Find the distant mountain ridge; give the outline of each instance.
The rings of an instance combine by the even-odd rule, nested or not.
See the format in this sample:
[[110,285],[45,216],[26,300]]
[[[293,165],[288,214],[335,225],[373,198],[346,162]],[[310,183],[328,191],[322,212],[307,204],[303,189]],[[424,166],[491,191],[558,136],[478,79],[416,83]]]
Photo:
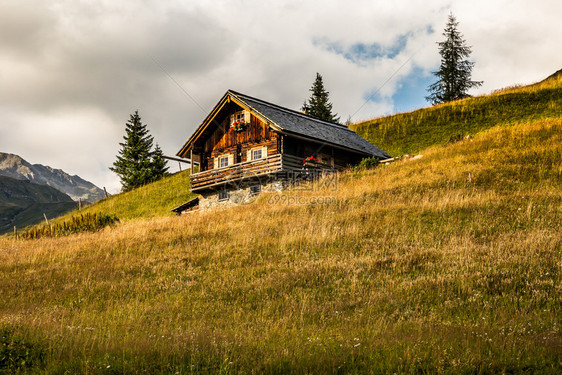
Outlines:
[[93,203],[103,198],[104,194],[103,190],[78,176],[72,176],[61,170],[39,164],[31,164],[17,155],[6,153],[0,153],[0,176],[4,176],[22,180],[27,180],[36,184],[47,185],[56,189],[66,194],[76,201],[80,199],[85,202],[89,202]]
[[50,186],[37,184],[33,183],[28,180],[22,180],[4,176],[0,176],[0,234],[13,230],[13,227],[22,228],[26,226],[35,224],[43,220],[44,214],[49,218],[53,218],[74,209],[77,205],[70,196]]

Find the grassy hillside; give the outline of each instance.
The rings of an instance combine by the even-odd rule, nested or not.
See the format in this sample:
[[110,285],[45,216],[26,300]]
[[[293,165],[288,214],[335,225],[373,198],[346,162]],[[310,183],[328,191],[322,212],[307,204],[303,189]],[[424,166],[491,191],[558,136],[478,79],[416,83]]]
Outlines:
[[[126,193],[116,194],[83,209],[80,213],[102,213],[110,215],[116,215],[120,220],[138,218],[149,218],[172,215],[173,214],[169,211],[197,195],[189,192],[189,171],[185,171],[166,177],[161,180]],[[60,219],[65,220],[69,216],[74,215],[78,212],[74,212]]]
[[[426,132],[414,141],[404,137],[409,152],[421,142],[431,144],[419,159],[404,160],[366,172],[349,172],[340,176],[336,188],[262,195],[256,203],[216,212],[200,212],[178,217],[168,215],[168,209],[189,199],[186,173],[91,206],[88,211],[118,215],[123,223],[95,234],[87,233],[55,239],[16,241],[8,235],[0,238],[0,372],[27,371],[42,373],[383,373],[558,373],[562,372],[562,112],[550,111],[560,103],[552,97],[546,106],[538,103],[533,114],[524,108],[494,125],[484,116],[464,122],[478,127],[473,139],[447,144],[448,134],[439,135],[450,123],[426,124]],[[461,102],[476,115],[504,106],[495,96],[471,99],[488,109],[480,110],[469,101]],[[540,87],[516,89],[499,95],[509,101],[520,91],[542,97],[555,85],[551,80]],[[445,109],[446,105],[425,110],[428,114]]]
[[197,213],[180,217],[137,219],[99,233],[33,241],[16,241],[5,237],[0,239],[0,326],[5,344],[2,355],[15,363],[23,357],[31,368],[48,373],[197,373],[306,372],[329,373],[454,373],[527,372],[556,373],[562,369],[561,309],[562,291],[560,275],[562,242],[562,120],[550,119],[496,127],[476,135],[474,140],[424,150],[424,157],[357,174],[349,173],[340,178],[338,189],[262,196],[258,203],[218,212]]
[[562,72],[558,73],[535,85],[512,88],[500,91],[493,94],[454,102],[397,115],[379,118],[356,124],[350,126],[353,130],[393,156],[398,156],[406,154],[416,154],[425,148],[437,144],[445,144],[453,137],[471,135],[498,125],[508,126],[535,120],[553,118],[559,118],[562,112]]
[[43,220],[44,213],[50,218],[61,215],[73,209],[77,205],[69,196],[49,186],[32,183],[26,180],[21,180],[3,176],[0,176],[0,234],[7,232],[12,231],[14,226],[21,228],[26,226],[35,224]]

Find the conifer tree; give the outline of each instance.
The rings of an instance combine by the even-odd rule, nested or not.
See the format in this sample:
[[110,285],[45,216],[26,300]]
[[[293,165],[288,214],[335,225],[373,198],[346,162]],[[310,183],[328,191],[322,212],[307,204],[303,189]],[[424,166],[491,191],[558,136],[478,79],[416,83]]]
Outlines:
[[303,103],[302,111],[307,114],[322,120],[333,122],[338,122],[339,118],[337,115],[332,113],[332,104],[329,100],[329,92],[325,90],[322,77],[319,73],[316,73],[316,78],[310,90],[312,93],[310,98]]
[[157,143],[155,149],[152,154],[152,173],[151,180],[156,181],[167,175],[168,171],[167,162],[161,149]]
[[430,95],[425,98],[433,104],[437,104],[464,98],[469,97],[468,90],[474,87],[478,87],[482,85],[482,81],[471,81],[471,74],[474,63],[467,59],[471,52],[471,47],[466,45],[466,41],[457,29],[458,23],[452,12],[448,18],[448,22],[444,31],[445,41],[438,43],[441,57],[441,64],[439,70],[433,73],[439,79],[427,88]]
[[119,177],[121,181],[123,191],[125,192],[141,186],[153,181],[163,176],[167,172],[166,162],[162,157],[162,152],[158,145],[155,151],[151,151],[153,143],[153,137],[150,135],[146,125],[142,123],[140,115],[135,111],[126,124],[126,133],[123,138],[124,142],[120,143],[121,148],[116,160],[110,170],[116,173]]

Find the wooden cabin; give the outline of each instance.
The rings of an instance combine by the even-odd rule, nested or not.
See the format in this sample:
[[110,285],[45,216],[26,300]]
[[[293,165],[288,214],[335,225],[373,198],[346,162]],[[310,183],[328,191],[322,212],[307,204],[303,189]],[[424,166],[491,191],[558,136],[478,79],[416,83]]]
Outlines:
[[199,171],[190,175],[191,191],[203,195],[200,203],[202,207],[210,206],[228,202],[241,203],[262,191],[281,190],[294,183],[296,179],[306,178],[314,174],[337,171],[358,163],[365,157],[390,158],[390,156],[345,126],[317,119],[308,115],[230,90],[229,89],[176,155],[199,164]]

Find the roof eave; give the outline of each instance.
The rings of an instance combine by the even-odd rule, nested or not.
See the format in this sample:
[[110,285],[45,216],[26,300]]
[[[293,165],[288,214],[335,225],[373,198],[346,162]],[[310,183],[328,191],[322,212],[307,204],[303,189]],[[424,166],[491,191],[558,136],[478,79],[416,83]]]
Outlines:
[[353,152],[354,153],[363,155],[368,156],[377,156],[376,154],[356,149],[348,147],[334,143],[321,139],[303,135],[285,130],[282,129],[279,133],[296,138],[313,141],[319,143],[323,143],[332,147]]

